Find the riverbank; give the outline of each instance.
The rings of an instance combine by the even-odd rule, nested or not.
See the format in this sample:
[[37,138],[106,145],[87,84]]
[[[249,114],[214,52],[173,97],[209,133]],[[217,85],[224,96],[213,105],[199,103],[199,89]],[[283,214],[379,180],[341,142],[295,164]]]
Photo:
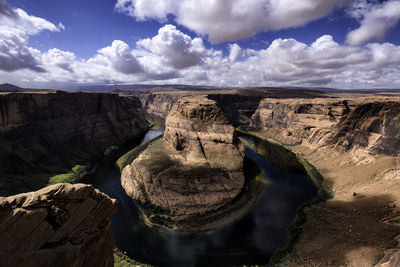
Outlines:
[[[354,163],[349,154],[329,147],[320,148],[316,150],[300,145],[291,145],[290,150],[304,158],[318,170],[324,178],[323,186],[332,192],[332,198],[304,209],[305,221],[301,228],[301,232],[291,251],[285,258],[285,266],[372,266],[380,261],[385,255],[389,255],[398,250],[398,242],[400,238],[400,218],[399,214],[400,196],[400,173],[395,157],[377,156],[367,163]],[[271,137],[264,133],[259,132],[258,136],[271,140]]]

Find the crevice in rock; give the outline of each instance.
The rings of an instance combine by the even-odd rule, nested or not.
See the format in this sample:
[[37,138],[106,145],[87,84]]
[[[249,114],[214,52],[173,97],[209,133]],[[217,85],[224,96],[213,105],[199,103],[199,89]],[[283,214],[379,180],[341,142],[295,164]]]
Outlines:
[[197,140],[199,144],[200,148],[205,159],[208,160],[203,146],[200,139],[198,135],[198,133],[196,133],[197,135]]

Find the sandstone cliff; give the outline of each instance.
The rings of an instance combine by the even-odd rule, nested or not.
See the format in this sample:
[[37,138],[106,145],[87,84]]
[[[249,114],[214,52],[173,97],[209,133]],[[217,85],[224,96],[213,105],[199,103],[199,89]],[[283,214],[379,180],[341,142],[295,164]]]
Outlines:
[[141,100],[143,108],[151,119],[164,120],[167,116],[173,105],[181,98],[185,96],[192,96],[207,95],[208,98],[216,101],[228,119],[233,125],[250,124],[250,119],[256,110],[260,101],[266,97],[277,98],[293,98],[298,97],[305,98],[328,97],[328,95],[320,91],[313,90],[297,89],[296,90],[280,88],[260,88],[222,89],[209,89],[201,88],[194,90],[190,87],[186,90],[179,90],[172,88],[165,89],[159,88],[154,88],[147,90],[130,90],[126,91],[122,90],[114,91],[123,95],[135,95]]
[[167,93],[157,93],[143,94],[137,95],[141,101],[143,108],[147,114],[153,119],[158,120],[164,120],[167,116],[172,107],[179,99],[185,95],[185,93],[177,92],[171,92]]
[[274,99],[264,99],[253,116],[251,126],[264,131],[273,137],[285,143],[302,144],[314,148],[325,146],[332,146],[349,151],[358,159],[366,158],[368,154],[374,155],[379,154],[392,156],[397,154],[400,149],[399,121],[400,117],[400,99],[395,98],[387,99],[383,97],[376,97],[372,98],[343,98],[321,99],[284,99],[280,100]]
[[22,175],[40,173],[52,173],[63,172],[78,163],[83,164],[96,160],[104,156],[104,151],[111,146],[120,146],[139,138],[144,134],[148,127],[139,99],[135,97],[122,97],[112,94],[76,93],[57,92],[55,93],[12,93],[0,95],[0,176],[3,180],[0,184],[0,195],[20,193],[21,188],[28,186],[28,191],[37,189],[46,185],[45,179],[31,184],[25,181],[19,181],[9,175]]
[[75,266],[95,267],[100,266],[114,266],[113,256],[114,242],[110,218],[116,209],[116,202],[88,185],[78,184],[74,185],[66,184],[58,184],[33,192],[0,199],[0,258],[1,266],[40,267],[66,266],[70,267]]
[[183,98],[177,103],[173,107],[166,120],[164,138],[174,149],[186,151],[187,162],[207,162],[212,168],[221,168],[234,171],[237,170],[242,170],[243,164],[243,160],[237,160],[239,157],[243,159],[244,153],[243,147],[235,134],[235,130],[215,101],[211,100],[204,96],[198,97],[187,97]]
[[[197,229],[206,230],[205,220],[213,221],[212,217],[238,196],[242,189],[244,183],[243,166],[244,149],[235,134],[234,130],[215,101],[208,99],[204,96],[183,97],[174,105],[166,120],[164,139],[154,143],[131,164],[124,168],[122,175],[122,184],[128,195],[149,209],[156,210],[155,214],[148,214],[148,219],[152,222],[165,225],[179,230],[188,231]],[[194,217],[199,220],[193,222]]]

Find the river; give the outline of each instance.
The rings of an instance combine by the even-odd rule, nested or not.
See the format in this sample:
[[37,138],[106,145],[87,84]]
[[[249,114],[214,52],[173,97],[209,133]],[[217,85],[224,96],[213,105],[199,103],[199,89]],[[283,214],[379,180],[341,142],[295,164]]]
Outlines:
[[[262,157],[255,151],[245,146],[246,156],[255,162],[266,174],[268,182],[264,187],[257,202],[247,215],[234,224],[214,232],[193,234],[183,234],[165,230],[157,230],[150,228],[144,224],[142,216],[135,204],[125,193],[120,183],[120,171],[116,168],[101,168],[96,175],[85,182],[92,184],[101,191],[116,199],[118,203],[118,210],[112,217],[112,224],[117,246],[120,250],[125,251],[129,257],[140,262],[161,266],[233,266],[265,264],[274,252],[285,245],[289,239],[288,228],[295,217],[297,209],[302,203],[312,200],[317,194],[317,189],[309,177],[305,175],[286,172]],[[144,138],[142,144],[149,141],[163,133],[163,128],[149,131]],[[248,141],[253,142],[252,137],[245,137]]]

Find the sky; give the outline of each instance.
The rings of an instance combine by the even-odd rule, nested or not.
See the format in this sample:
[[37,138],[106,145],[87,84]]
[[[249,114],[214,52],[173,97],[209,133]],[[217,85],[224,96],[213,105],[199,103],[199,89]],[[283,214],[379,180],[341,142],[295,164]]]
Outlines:
[[114,84],[179,84],[244,87],[252,86],[313,87],[328,87],[348,89],[381,88],[400,88],[400,0],[201,0],[10,0],[0,0],[0,83],[11,83],[22,87],[66,89],[79,85]]

